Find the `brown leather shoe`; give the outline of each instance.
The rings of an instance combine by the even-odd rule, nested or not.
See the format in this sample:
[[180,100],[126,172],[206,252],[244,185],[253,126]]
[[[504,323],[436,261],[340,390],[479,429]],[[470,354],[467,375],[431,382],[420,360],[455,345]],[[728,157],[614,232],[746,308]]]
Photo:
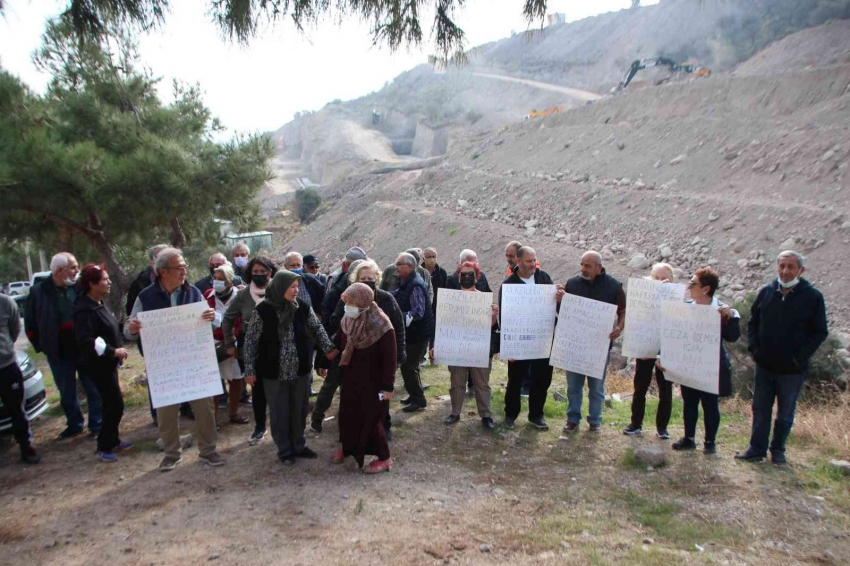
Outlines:
[[601,430],[601,425],[597,424],[593,424],[589,425],[589,431],[592,432],[600,432]]
[[579,426],[578,423],[570,422],[569,422],[562,428],[563,432],[567,433],[571,433],[577,430]]

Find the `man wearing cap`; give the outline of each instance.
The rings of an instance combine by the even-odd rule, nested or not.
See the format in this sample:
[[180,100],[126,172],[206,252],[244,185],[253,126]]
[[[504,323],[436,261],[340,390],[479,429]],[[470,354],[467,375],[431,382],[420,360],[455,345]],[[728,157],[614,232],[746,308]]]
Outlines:
[[322,284],[326,290],[328,278],[325,274],[320,273],[320,263],[314,254],[309,254],[303,257],[303,264],[305,273],[314,275]]

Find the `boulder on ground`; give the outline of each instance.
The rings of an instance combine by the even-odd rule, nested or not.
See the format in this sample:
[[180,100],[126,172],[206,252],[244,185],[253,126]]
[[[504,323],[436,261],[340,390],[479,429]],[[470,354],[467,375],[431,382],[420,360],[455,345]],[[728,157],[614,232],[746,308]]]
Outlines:
[[635,460],[648,466],[657,467],[662,466],[666,461],[666,453],[661,446],[641,446],[634,449],[633,455]]

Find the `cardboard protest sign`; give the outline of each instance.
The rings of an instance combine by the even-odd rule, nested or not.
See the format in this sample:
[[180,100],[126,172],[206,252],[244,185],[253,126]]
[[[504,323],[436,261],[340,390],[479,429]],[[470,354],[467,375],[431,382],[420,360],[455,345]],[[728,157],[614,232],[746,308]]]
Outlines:
[[600,379],[604,378],[604,373],[610,345],[610,337],[617,315],[618,306],[568,294],[562,298],[556,331],[549,364],[554,367]]
[[540,359],[548,358],[550,354],[556,317],[556,287],[552,285],[509,284],[501,286],[501,326],[500,359],[505,360],[513,359],[517,360]]
[[492,293],[475,292],[447,289],[440,289],[437,307],[434,353],[436,364],[464,367],[488,368],[490,360],[490,344],[492,320]]
[[706,305],[665,303],[662,308],[661,354],[660,362],[665,369],[665,379],[695,389],[719,395],[719,384],[721,321],[720,314],[715,306]]
[[627,304],[622,353],[626,357],[647,358],[655,358],[660,350],[661,342],[661,329],[662,305],[666,303],[683,304],[686,289],[684,285],[637,278],[630,278],[628,282],[627,297]]

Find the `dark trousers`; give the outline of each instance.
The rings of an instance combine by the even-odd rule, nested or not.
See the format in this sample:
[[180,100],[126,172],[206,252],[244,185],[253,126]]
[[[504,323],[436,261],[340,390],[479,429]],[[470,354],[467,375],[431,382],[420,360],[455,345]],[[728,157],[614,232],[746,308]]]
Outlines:
[[111,452],[120,444],[119,431],[119,425],[124,412],[124,404],[123,397],[120,387],[117,370],[106,374],[91,374],[92,380],[102,399],[102,426],[97,439],[97,451],[102,452]]
[[753,422],[750,446],[752,452],[763,456],[767,454],[774,400],[776,401],[777,408],[773,431],[773,437],[769,447],[771,453],[784,455],[786,442],[793,425],[797,401],[805,379],[805,374],[784,375],[769,372],[756,364],[754,390],[752,403],[753,417]]
[[90,375],[79,369],[77,361],[73,360],[53,359],[48,359],[48,363],[53,375],[55,385],[60,395],[60,403],[66,418],[68,428],[76,431],[83,430],[84,422],[77,393],[77,374],[78,374],[86,394],[88,404],[89,430],[95,432],[100,431],[102,418],[101,411],[101,398],[91,379]]
[[294,457],[302,451],[306,445],[304,425],[306,404],[304,398],[309,396],[309,373],[290,381],[268,380],[263,384],[269,409],[270,426],[273,439],[278,448],[278,457],[282,459]]
[[17,362],[13,363],[0,369],[0,400],[11,420],[12,428],[15,438],[23,451],[31,446],[32,434],[25,408],[25,390],[23,376]]
[[682,385],[681,390],[683,401],[683,410],[685,437],[693,439],[695,435],[696,427],[699,416],[699,406],[702,405],[705,431],[705,442],[710,444],[715,442],[720,422],[719,396]]
[[255,421],[255,428],[263,430],[266,430],[267,403],[263,380],[264,379],[256,379],[254,385],[252,386],[252,405]]
[[530,373],[531,379],[528,402],[529,406],[528,419],[543,417],[543,411],[548,391],[552,381],[553,369],[548,359],[537,359],[535,360],[519,360],[508,363],[508,381],[505,396],[505,416],[512,419],[517,419],[521,409],[521,391],[523,383]]
[[312,413],[312,422],[323,422],[325,414],[332,404],[333,398],[342,381],[343,371],[340,366],[335,366],[328,369],[327,374],[325,378],[315,401]]
[[411,402],[416,404],[421,407],[425,407],[427,404],[421,382],[420,369],[420,362],[422,357],[427,351],[429,343],[427,339],[422,341],[406,344],[406,359],[400,368],[405,388],[410,398]]
[[644,419],[647,393],[651,383],[654,369],[656,382],[659,393],[659,402],[656,414],[656,426],[658,430],[666,429],[670,420],[672,408],[672,383],[666,380],[662,371],[656,367],[656,359],[647,360],[637,359],[634,380],[634,394],[631,407],[631,425],[641,427]]

